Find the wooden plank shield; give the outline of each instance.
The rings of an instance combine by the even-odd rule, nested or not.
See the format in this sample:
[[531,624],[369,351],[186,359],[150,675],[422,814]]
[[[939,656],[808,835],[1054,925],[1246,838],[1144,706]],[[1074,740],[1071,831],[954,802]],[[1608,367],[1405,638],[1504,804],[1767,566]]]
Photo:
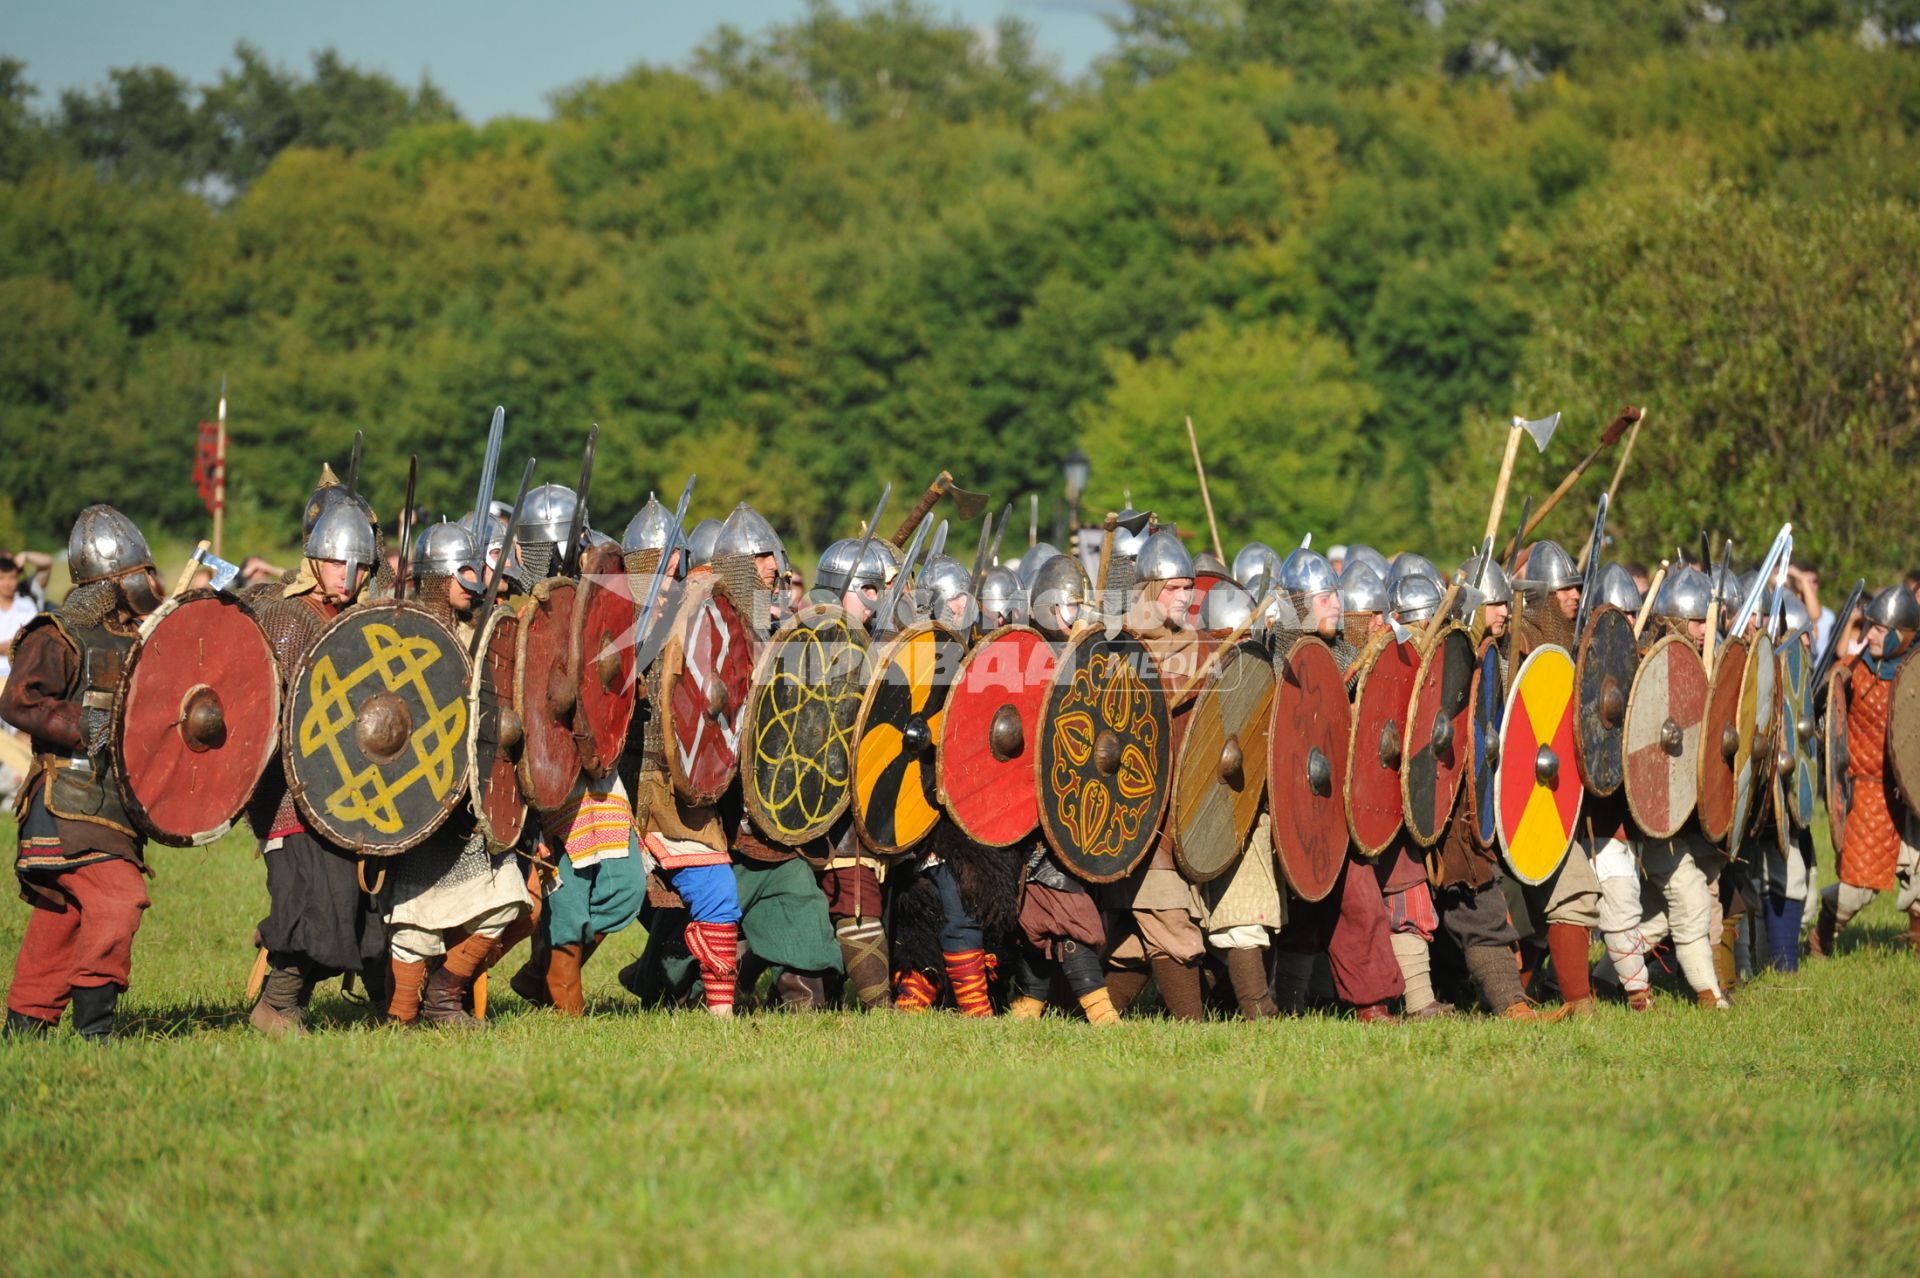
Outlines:
[[750,690],[746,723],[747,763],[740,771],[746,805],[758,831],[775,842],[794,847],[824,834],[847,808],[851,798],[855,722],[869,682],[868,635],[837,606],[810,607],[798,614],[793,625],[772,638],[761,651]]
[[1098,628],[1077,633],[1062,649],[1043,704],[1041,733],[1035,763],[1042,833],[1065,868],[1088,882],[1111,882],[1127,875],[1154,845],[1167,794],[1172,761],[1170,713],[1156,661],[1140,638],[1122,629],[1111,636]]
[[1378,856],[1402,828],[1404,802],[1400,777],[1408,709],[1419,671],[1420,653],[1412,642],[1402,643],[1389,639],[1370,659],[1358,677],[1348,751],[1346,807],[1352,839],[1365,856]]
[[576,583],[562,578],[547,578],[534,586],[529,602],[520,609],[513,703],[522,731],[517,768],[523,795],[536,812],[555,812],[563,807],[581,773],[581,756],[574,739],[573,715],[578,691],[567,664],[576,594]]
[[1467,786],[1467,800],[1473,838],[1478,846],[1489,849],[1497,843],[1497,789],[1500,728],[1504,714],[1506,693],[1498,639],[1490,636],[1482,640],[1475,659],[1471,717],[1471,749],[1472,771]]
[[1738,854],[1765,801],[1772,772],[1772,748],[1778,708],[1777,662],[1773,645],[1765,632],[1757,632],[1749,643],[1736,711],[1738,742],[1733,767],[1735,794],[1732,824],[1728,836],[1729,853]]
[[247,607],[231,597],[203,589],[164,602],[148,634],[134,647],[114,697],[111,745],[128,811],[137,827],[155,841],[172,846],[204,846],[222,837],[249,799],[279,743],[280,681],[272,648]]
[[527,810],[515,770],[522,738],[521,720],[513,705],[520,621],[512,607],[500,606],[491,609],[483,626],[469,686],[469,718],[467,743],[471,772],[470,805],[480,830],[494,848],[509,848],[519,840]]
[[1276,858],[1289,887],[1304,901],[1320,901],[1331,892],[1345,863],[1349,832],[1344,796],[1352,714],[1342,673],[1328,646],[1315,636],[1296,640],[1287,653],[1275,685],[1272,727],[1269,734],[1269,775],[1271,830]]
[[1221,875],[1239,859],[1257,818],[1268,775],[1268,746],[1275,681],[1272,665],[1261,646],[1243,642],[1216,660],[1195,701],[1174,771],[1171,819],[1176,861],[1189,881],[1201,883]]
[[1575,711],[1574,704],[1575,668],[1571,656],[1557,644],[1536,645],[1515,675],[1503,715],[1497,793],[1497,831],[1507,864],[1516,879],[1529,886],[1543,883],[1558,870],[1571,844],[1584,794],[1574,766]]
[[930,833],[941,815],[936,778],[936,754],[948,695],[966,648],[956,632],[929,620],[905,628],[873,654],[873,674],[856,718],[854,738],[853,806],[860,835],[869,848],[882,853],[904,853]]
[[1039,823],[1039,812],[1033,750],[1039,738],[1041,708],[1057,662],[1052,649],[1038,630],[1011,625],[989,633],[965,656],[948,697],[935,759],[937,784],[943,805],[967,837],[982,845],[1004,847],[1028,837]]
[[615,766],[624,747],[636,706],[637,610],[619,547],[605,544],[585,552],[571,625],[568,665],[577,682],[576,741],[583,771],[595,778],[603,777]]
[[1576,704],[1575,749],[1580,778],[1589,793],[1601,797],[1616,794],[1625,782],[1625,721],[1627,702],[1640,658],[1634,631],[1634,619],[1616,607],[1602,606],[1595,610],[1580,644],[1576,665]]
[[1823,739],[1826,770],[1826,798],[1829,816],[1831,841],[1837,858],[1844,845],[1847,818],[1853,805],[1854,782],[1849,773],[1850,752],[1848,730],[1851,694],[1850,668],[1837,665],[1829,674]]
[[1671,838],[1694,812],[1698,793],[1697,759],[1707,701],[1708,683],[1700,655],[1685,638],[1675,635],[1660,639],[1641,660],[1629,692],[1624,747],[1624,787],[1630,813],[1643,833],[1656,838]]
[[1718,649],[1715,669],[1710,682],[1697,762],[1698,786],[1697,812],[1702,833],[1710,840],[1724,843],[1733,824],[1736,785],[1735,762],[1740,746],[1738,720],[1741,686],[1745,679],[1748,648],[1745,639],[1729,638]]
[[1916,803],[1915,796],[1920,794],[1920,676],[1913,673],[1917,663],[1904,660],[1894,681],[1888,706],[1887,737],[1887,755],[1894,778],[1909,808],[1920,811],[1920,803]]
[[1401,777],[1403,813],[1408,831],[1419,846],[1432,846],[1444,831],[1459,792],[1470,748],[1472,697],[1476,662],[1471,640],[1464,627],[1450,623],[1436,635],[1420,663],[1404,729]]
[[385,601],[347,609],[327,625],[291,676],[281,742],[291,794],[310,827],[331,842],[364,855],[393,855],[417,844],[437,829],[468,791],[469,765],[466,745],[471,667],[463,644],[427,610],[415,603]]
[[692,600],[681,620],[680,659],[659,691],[668,713],[664,743],[673,782],[682,799],[700,806],[719,801],[736,775],[750,697],[754,662],[754,637],[722,584],[710,592]]
[[1811,672],[1813,658],[1806,644],[1797,639],[1781,650],[1781,738],[1786,747],[1781,757],[1787,766],[1781,777],[1785,809],[1793,825],[1803,827],[1811,825],[1817,801],[1819,743],[1817,738]]

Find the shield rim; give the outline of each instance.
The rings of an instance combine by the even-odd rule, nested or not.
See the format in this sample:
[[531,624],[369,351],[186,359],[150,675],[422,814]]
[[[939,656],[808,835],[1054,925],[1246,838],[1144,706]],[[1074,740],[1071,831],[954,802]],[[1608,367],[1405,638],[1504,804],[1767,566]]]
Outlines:
[[[836,620],[861,649],[867,666],[871,670],[871,645],[864,626],[854,623],[843,607],[832,604],[808,605],[795,615],[792,622],[768,638],[758,654],[749,688],[749,707],[743,740],[755,740],[753,713],[765,685],[764,677],[784,645],[803,628],[813,628],[823,621]],[[851,804],[854,783],[850,756],[847,782],[839,800],[833,804],[831,812],[800,832],[793,834],[778,833],[767,818],[756,788],[741,778],[743,803],[759,834],[783,847],[797,848],[827,832]]]
[[[1701,833],[1714,844],[1727,844],[1735,815],[1734,809],[1737,781],[1735,765],[1730,761],[1726,766],[1730,777],[1728,827],[1717,832],[1708,828],[1707,816],[1700,805],[1699,797],[1704,796],[1711,757],[1718,756],[1718,750],[1709,748],[1719,734],[1714,731],[1713,712],[1723,676],[1732,678],[1733,691],[1730,697],[1731,713],[1729,720],[1738,733],[1740,689],[1745,680],[1748,646],[1744,637],[1729,636],[1722,639],[1715,652],[1715,666],[1708,683],[1706,710],[1700,738],[1701,746],[1696,764],[1697,793],[1695,814]],[[1737,644],[1742,651],[1740,661],[1730,662],[1727,655]]]
[[[1893,748],[1895,708],[1899,705],[1902,686],[1917,663],[1903,659],[1888,695],[1887,760],[1897,787],[1910,810],[1920,810],[1920,804],[1915,803],[1913,796],[1920,791],[1920,775],[1913,776],[1911,784],[1901,764],[1902,753]],[[1919,769],[1920,761],[1910,761]],[[1920,688],[1920,679],[1915,679],[1915,685]]]
[[[1345,707],[1347,722],[1345,732],[1337,731],[1332,735],[1335,746],[1348,739],[1352,731],[1353,706],[1346,696],[1344,679],[1330,645],[1316,635],[1303,635],[1290,645],[1284,659],[1290,669],[1295,655],[1303,644],[1313,643],[1322,650],[1333,673],[1341,704]],[[1346,754],[1336,748],[1329,755],[1329,766],[1335,770],[1335,788],[1328,796],[1330,800],[1337,794],[1342,838],[1337,860],[1344,867],[1351,840],[1351,832],[1346,811]],[[1326,900],[1338,884],[1341,870],[1337,869],[1329,878],[1326,888],[1317,895],[1310,895],[1300,890],[1280,849],[1281,841],[1277,833],[1273,837],[1273,851],[1278,871],[1288,888],[1301,900],[1310,903]],[[1287,739],[1269,727],[1269,745],[1268,784],[1271,788],[1274,768],[1271,752],[1279,741]],[[1276,671],[1272,713],[1277,717],[1279,708],[1281,675]]]
[[[516,846],[524,830],[529,806],[520,784],[518,760],[514,761],[513,778],[515,792],[519,795],[518,816],[511,835],[503,838],[490,827],[482,799],[478,753],[478,715],[473,708],[479,695],[483,661],[477,658],[486,652],[496,629],[508,619],[517,627],[519,623],[518,610],[508,603],[501,603],[492,608],[482,626],[469,681],[469,721],[466,743],[469,765],[469,806],[478,828],[497,849]],[[519,636],[516,631],[514,638],[516,684],[518,679]]]
[[1822,734],[1826,780],[1822,797],[1828,806],[1830,839],[1836,858],[1841,853],[1852,802],[1842,802],[1847,768],[1836,766],[1836,745],[1850,756],[1850,743],[1847,722],[1850,711],[1852,674],[1850,666],[1836,664],[1827,676],[1828,696]]
[[[363,856],[386,857],[400,854],[420,844],[442,826],[455,808],[464,801],[471,787],[470,760],[464,748],[454,751],[465,774],[458,778],[438,805],[438,812],[418,830],[401,839],[369,841],[344,838],[308,806],[304,787],[295,783],[291,765],[295,694],[290,694],[284,699],[280,738],[281,755],[287,764],[289,787],[298,811],[313,830],[331,843]],[[290,684],[297,690],[311,667],[314,657],[334,631],[379,612],[412,612],[445,633],[448,645],[466,669],[458,684],[464,694],[471,682],[472,663],[457,635],[418,601],[387,598],[344,609],[324,626],[296,667]]]
[[[1630,790],[1623,781],[1622,791],[1626,797],[1629,814],[1642,833],[1651,838],[1673,838],[1697,809],[1698,791],[1697,762],[1684,762],[1684,746],[1681,766],[1695,776],[1696,799],[1670,827],[1659,831],[1646,821]],[[1628,716],[1632,715],[1642,677],[1655,664],[1654,658],[1673,646],[1682,646],[1699,661],[1698,651],[1686,637],[1676,634],[1663,636],[1642,654],[1628,698]],[[1701,735],[1696,736],[1695,750],[1704,738],[1704,700]],[[1701,676],[1705,680],[1704,663]]]
[[573,591],[578,588],[570,578],[549,577],[536,584],[525,605],[519,609],[520,624],[516,638],[514,689],[513,705],[523,724],[522,748],[516,762],[516,773],[522,793],[529,807],[543,814],[562,810],[581,774],[577,746],[574,753],[576,768],[567,785],[567,793],[550,806],[539,803],[530,774],[529,753],[526,748],[526,726],[530,720],[526,710],[526,647],[533,614],[559,585]]
[[[1406,763],[1416,753],[1413,740],[1416,724],[1410,713],[1402,734],[1402,765],[1400,771],[1402,803],[1402,828],[1420,848],[1435,846],[1444,835],[1448,817],[1444,816],[1430,837],[1422,837],[1412,820],[1413,805]],[[1449,621],[1434,635],[1416,670],[1410,706],[1418,699],[1432,664],[1450,637],[1456,634],[1465,637],[1470,651],[1473,647],[1470,634],[1465,626],[1456,621]],[[1452,769],[1451,794],[1443,806],[1449,817],[1459,797],[1459,790],[1468,769],[1464,760]],[[1478,679],[1470,679],[1467,702],[1461,711],[1471,732]]]
[[[1820,752],[1797,730],[1802,708],[1808,721],[1813,722],[1812,657],[1800,640],[1796,638],[1777,649],[1780,665],[1779,685],[1782,697],[1780,725],[1782,731],[1791,731],[1796,772],[1805,771],[1805,798],[1802,798],[1801,778],[1797,776],[1791,786],[1782,783],[1785,810],[1792,825],[1798,828],[1810,827],[1819,798],[1817,776]],[[1801,671],[1799,705],[1790,698],[1792,687],[1789,672],[1795,662],[1789,659],[1788,653],[1797,654]]]
[[[967,838],[985,847],[1009,847],[1033,835],[1040,822],[1037,788],[1033,791],[1033,820],[1021,833],[1003,842],[982,838],[955,809],[947,785],[947,756],[946,735],[952,722],[951,717],[945,717],[935,752],[936,789],[943,810]],[[1010,624],[993,629],[980,637],[963,658],[954,678],[950,698],[961,688],[976,656],[992,643],[1015,633],[1028,634],[1048,653],[1050,665],[1057,666],[1057,655],[1050,641],[1033,626]],[[1023,721],[1023,728],[1037,747],[1040,710],[1044,708],[1045,690],[1043,686],[1032,724]],[[1021,771],[1017,761],[1010,761],[1009,774]],[[1030,778],[1037,787],[1037,775]]]
[[[1763,724],[1760,719],[1770,702],[1778,706],[1778,668],[1775,651],[1768,635],[1762,630],[1754,635],[1749,643],[1735,715],[1737,729],[1741,731],[1742,741],[1736,752],[1734,815],[1728,838],[1729,855],[1737,855],[1746,837],[1764,816],[1768,790],[1759,785],[1759,767],[1769,759],[1776,720]],[[1750,735],[1745,729],[1744,720],[1749,690],[1764,663],[1775,666],[1774,696],[1766,699],[1754,696],[1755,721]],[[1743,770],[1747,773],[1748,808],[1743,814],[1739,805],[1740,776]],[[1766,772],[1778,780],[1769,762]]]
[[[1258,750],[1242,749],[1243,758],[1258,759],[1259,776],[1251,803],[1251,815],[1242,829],[1237,804],[1230,802],[1238,845],[1236,852],[1217,869],[1204,873],[1193,869],[1187,859],[1182,834],[1181,812],[1200,800],[1182,789],[1182,764],[1193,735],[1190,721],[1179,755],[1173,758],[1167,817],[1173,833],[1173,857],[1183,876],[1196,885],[1212,881],[1233,870],[1247,850],[1247,844],[1261,810],[1266,803],[1270,761],[1268,749],[1277,684],[1270,660],[1259,642],[1249,639],[1236,643],[1228,653],[1214,661],[1205,683],[1196,694],[1190,715],[1198,715],[1204,699],[1217,688],[1223,671],[1236,662],[1250,659],[1266,672],[1268,682],[1263,705],[1247,720],[1249,726],[1260,730],[1262,738]],[[1215,780],[1208,783],[1202,795],[1220,783],[1214,768]]]
[[[1151,671],[1153,700],[1161,707],[1167,732],[1162,736],[1166,765],[1159,776],[1163,780],[1172,767],[1171,730],[1172,711],[1150,646],[1133,630],[1123,626],[1110,635],[1102,624],[1092,623],[1077,628],[1057,651],[1054,672],[1043,697],[1040,719],[1042,730],[1050,722],[1061,670],[1067,666],[1068,653],[1077,645],[1099,641],[1112,642],[1124,638],[1138,645],[1147,660],[1143,668]],[[1098,884],[1115,882],[1128,876],[1154,851],[1171,789],[1166,783],[1155,785],[1155,806],[1151,820],[1144,824],[1154,832],[1145,840],[1139,853],[1122,869],[1107,877],[1086,874],[1056,843],[1043,806],[1038,803],[1038,797],[1045,789],[1041,771],[1044,759],[1043,749],[1036,747],[1034,754],[1036,786],[1036,806],[1040,808],[1039,824],[1043,839],[1053,851],[1065,871],[1084,882]]]
[[[1487,634],[1475,648],[1476,675],[1470,698],[1470,728],[1477,728],[1482,700],[1481,692],[1485,682],[1482,675],[1489,650],[1493,653],[1495,670],[1500,668],[1499,636]],[[1469,833],[1476,847],[1484,851],[1498,848],[1497,814],[1495,810],[1493,831],[1483,839],[1480,834],[1479,802],[1470,769],[1463,786],[1467,794],[1468,814],[1471,819]],[[1500,738],[1499,728],[1504,726],[1504,688],[1501,697],[1494,703],[1501,713],[1501,720],[1495,727],[1493,739],[1497,754]],[[1492,764],[1491,783],[1497,787],[1498,765],[1497,760]]]
[[1575,659],[1575,745],[1576,765],[1581,782],[1589,794],[1599,797],[1609,797],[1623,791],[1625,787],[1625,733],[1626,713],[1624,706],[1630,702],[1632,688],[1637,679],[1641,656],[1637,644],[1629,644],[1634,656],[1632,674],[1628,679],[1620,724],[1612,733],[1618,738],[1618,751],[1620,755],[1620,779],[1616,785],[1602,790],[1592,783],[1588,759],[1589,749],[1579,726],[1579,693],[1588,664],[1587,659],[1597,627],[1608,613],[1623,620],[1631,633],[1635,618],[1613,605],[1601,605],[1593,611],[1586,634],[1582,636]]
[[[938,825],[945,812],[944,804],[940,801],[937,766],[941,734],[934,735],[930,748],[934,758],[922,767],[934,767],[934,818],[922,832],[899,844],[885,844],[874,839],[867,826],[865,809],[858,801],[860,744],[867,734],[868,720],[882,683],[882,672],[891,666],[893,656],[924,635],[933,635],[936,647],[944,639],[964,649],[964,638],[952,628],[931,619],[921,619],[884,639],[877,652],[870,649],[869,678],[854,722],[852,759],[850,768],[849,799],[860,840],[868,849],[882,855],[903,855],[925,840]],[[943,697],[941,704],[943,730],[945,701]],[[951,696],[952,682],[947,682],[947,696]],[[940,668],[936,658],[935,673]]]
[[[579,577],[575,581],[574,608],[569,622],[568,659],[576,688],[574,720],[576,746],[583,772],[592,779],[602,779],[617,765],[637,709],[640,672],[632,666],[637,654],[630,644],[621,655],[622,675],[626,677],[626,692],[613,698],[623,708],[617,731],[610,730],[607,735],[614,743],[605,759],[601,759],[595,730],[588,721],[589,687],[591,680],[585,648],[588,613],[600,591],[621,598],[618,592],[598,581],[601,576],[614,576],[624,585],[628,580],[623,554],[615,547],[603,546],[590,549],[583,558]],[[629,633],[637,619],[639,603],[627,597]],[[604,565],[610,561],[618,566],[609,571]]]
[[[1405,646],[1390,637],[1387,641],[1375,647],[1354,682],[1350,704],[1352,711],[1350,716],[1343,806],[1347,817],[1350,842],[1359,855],[1369,861],[1375,860],[1389,848],[1405,828],[1404,795],[1403,783],[1399,817],[1393,830],[1375,847],[1370,847],[1359,835],[1354,822],[1353,797],[1354,759],[1359,746],[1359,709],[1373,675],[1384,655],[1389,651]],[[1405,757],[1403,752],[1400,766],[1396,771],[1396,782],[1400,781],[1404,771]],[[1409,688],[1417,687],[1419,665],[1417,661],[1414,666],[1414,682]],[[1404,725],[1401,734],[1401,742],[1404,747]],[[1403,719],[1406,711],[1403,705],[1401,712]]]
[[[1584,806],[1586,792],[1583,784],[1579,789],[1580,796],[1568,827],[1566,843],[1552,867],[1536,878],[1530,878],[1518,870],[1512,859],[1509,834],[1499,817],[1497,803],[1495,823],[1503,866],[1517,881],[1527,886],[1538,886],[1548,881],[1563,867],[1577,832],[1580,811]],[[1506,737],[1514,721],[1514,702],[1529,670],[1537,659],[1553,654],[1566,660],[1570,667],[1575,663],[1572,654],[1558,644],[1542,643],[1533,647],[1514,675],[1504,701],[1501,734],[1501,767],[1507,763],[1509,754]],[[1567,710],[1567,716],[1573,717],[1578,685],[1572,685]]]
[[[129,816],[147,838],[169,847],[205,847],[224,837],[252,801],[261,782],[280,751],[280,723],[283,699],[278,664],[274,650],[251,607],[242,599],[210,589],[197,589],[167,598],[153,616],[148,635],[158,628],[159,623],[188,603],[209,599],[221,600],[239,609],[242,615],[255,624],[271,672],[271,731],[268,735],[270,745],[241,803],[219,826],[184,837],[154,828],[150,815],[131,788],[123,783],[118,787]],[[110,737],[113,765],[119,778],[128,775],[123,746],[125,709],[129,687],[147,643],[147,635],[134,645],[112,700]]]
[[[682,665],[680,673],[671,679],[663,679],[657,703],[667,709],[661,717],[662,743],[672,784],[682,799],[694,806],[707,806],[720,802],[738,777],[741,751],[736,747],[726,781],[713,790],[700,790],[686,772],[672,719],[673,692],[684,673],[684,635],[682,639]],[[733,603],[724,583],[716,577],[700,606],[722,602],[748,652],[755,654],[749,664],[746,690],[738,711],[738,740],[745,742],[746,717],[752,701],[753,676],[758,663],[757,641],[739,608]],[[644,679],[636,677],[636,687],[644,687]]]

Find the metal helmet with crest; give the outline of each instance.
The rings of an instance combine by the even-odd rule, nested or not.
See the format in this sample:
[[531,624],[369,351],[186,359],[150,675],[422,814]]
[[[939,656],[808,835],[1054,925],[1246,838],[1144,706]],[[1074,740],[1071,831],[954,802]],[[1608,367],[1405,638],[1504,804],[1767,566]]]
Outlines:
[[352,501],[333,504],[317,521],[307,535],[301,552],[310,560],[341,562],[347,567],[347,585],[350,595],[357,587],[359,569],[373,569],[378,559],[378,549],[373,525],[363,506]]
[[[866,543],[865,551],[861,551],[861,539],[853,538],[836,541],[822,554],[815,577],[816,584],[840,581],[844,575],[847,591],[863,588],[885,589],[897,568],[898,560],[889,544],[876,537]],[[857,552],[860,557],[857,565],[853,561]]]
[[1432,617],[1442,601],[1443,591],[1437,583],[1422,573],[1415,572],[1402,576],[1392,587],[1390,593],[1391,608],[1397,619],[1404,625],[1427,622]]
[[543,484],[529,491],[522,505],[520,519],[512,533],[522,570],[522,585],[527,588],[551,575],[558,569],[565,544],[571,533],[579,500],[573,489],[557,484]]
[[1512,604],[1512,583],[1496,556],[1486,565],[1483,577],[1480,556],[1476,554],[1467,558],[1462,564],[1460,570],[1466,586],[1478,590],[1482,604]]
[[658,500],[657,495],[650,493],[647,501],[628,523],[622,535],[621,548],[625,552],[646,551],[664,552],[669,549],[669,542],[673,537],[673,514]]
[[1328,560],[1323,556],[1307,547],[1300,547],[1289,553],[1281,565],[1280,582],[1283,588],[1302,596],[1313,596],[1338,590],[1338,580]]

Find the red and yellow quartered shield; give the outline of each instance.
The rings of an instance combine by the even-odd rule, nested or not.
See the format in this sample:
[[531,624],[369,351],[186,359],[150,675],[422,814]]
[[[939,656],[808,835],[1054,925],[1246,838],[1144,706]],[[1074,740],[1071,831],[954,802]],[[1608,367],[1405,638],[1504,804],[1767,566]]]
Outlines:
[[1497,825],[1500,844],[1511,872],[1524,884],[1535,885],[1547,881],[1560,866],[1573,838],[1584,792],[1575,764],[1575,665],[1567,651],[1553,644],[1534,648],[1515,677],[1503,718],[1497,788]]

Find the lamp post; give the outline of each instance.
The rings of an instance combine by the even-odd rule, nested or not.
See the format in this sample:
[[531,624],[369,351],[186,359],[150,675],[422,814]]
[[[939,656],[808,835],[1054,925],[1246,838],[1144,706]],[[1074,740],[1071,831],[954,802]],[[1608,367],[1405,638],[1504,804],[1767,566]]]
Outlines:
[[1077,444],[1061,459],[1061,470],[1070,511],[1071,526],[1076,535],[1080,527],[1080,500],[1090,476],[1090,460]]

